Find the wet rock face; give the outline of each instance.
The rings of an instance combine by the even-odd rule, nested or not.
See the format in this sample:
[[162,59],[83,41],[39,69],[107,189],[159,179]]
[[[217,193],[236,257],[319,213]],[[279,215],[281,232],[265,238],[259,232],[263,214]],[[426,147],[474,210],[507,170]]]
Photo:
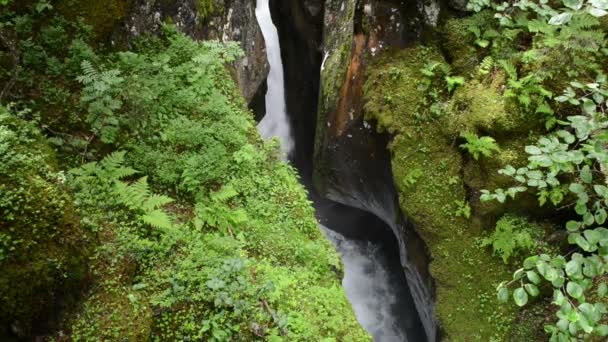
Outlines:
[[195,39],[210,39],[224,41],[238,41],[246,56],[234,62],[236,74],[236,80],[246,101],[251,102],[259,88],[263,85],[270,69],[266,58],[265,45],[263,37],[255,16],[255,1],[247,0],[223,0],[215,1],[214,12],[203,18],[200,14],[197,0],[177,0],[173,1],[151,0],[136,0],[132,2],[131,8],[121,32],[118,36],[125,35],[128,41],[145,33],[158,32],[163,22],[172,22],[183,32]]
[[387,148],[389,137],[377,133],[373,124],[365,120],[363,97],[364,91],[363,87],[369,62],[383,50],[393,48],[404,48],[421,42],[438,22],[441,8],[438,1],[430,0],[411,1],[393,0],[346,0],[340,1],[326,0],[325,8],[323,46],[314,161],[314,181],[316,189],[324,196],[337,202],[356,207],[372,213],[383,219],[392,229],[399,244],[402,265],[428,339],[432,341],[436,340],[438,327],[434,315],[434,289],[428,270],[429,261],[424,243],[400,212],[391,170],[391,157]]
[[319,83],[319,71],[322,60],[321,52],[322,40],[324,4],[323,0],[271,0],[270,5],[272,17],[279,34],[285,79],[285,89],[287,110],[295,140],[296,147],[293,157],[293,162],[300,171],[305,182],[312,172],[310,162],[313,153]]

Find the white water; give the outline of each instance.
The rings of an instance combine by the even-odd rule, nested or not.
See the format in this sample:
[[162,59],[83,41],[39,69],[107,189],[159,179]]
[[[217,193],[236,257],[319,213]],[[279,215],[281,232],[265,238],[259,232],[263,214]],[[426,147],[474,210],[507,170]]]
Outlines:
[[401,327],[408,323],[397,320],[392,308],[399,303],[398,299],[395,294],[395,288],[391,284],[390,276],[385,258],[378,246],[366,241],[350,240],[339,234],[321,225],[322,230],[330,241],[332,241],[341,257],[344,265],[344,276],[342,284],[355,312],[357,318],[362,327],[371,334],[376,342],[402,342],[407,340]]
[[289,123],[286,111],[286,106],[284,90],[284,78],[282,61],[278,33],[276,28],[272,21],[269,6],[269,0],[257,0],[256,15],[258,22],[265,40],[268,62],[269,60],[270,69],[267,81],[268,89],[265,99],[266,107],[266,114],[258,125],[258,129],[261,135],[266,139],[274,137],[278,137],[281,143],[282,150],[289,156],[294,148],[294,142],[291,135]]

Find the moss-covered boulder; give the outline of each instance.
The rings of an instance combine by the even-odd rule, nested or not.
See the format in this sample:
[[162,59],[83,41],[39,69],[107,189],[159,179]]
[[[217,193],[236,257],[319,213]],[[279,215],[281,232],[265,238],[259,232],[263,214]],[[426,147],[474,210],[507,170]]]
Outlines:
[[444,109],[439,117],[433,118],[423,114],[427,107],[423,101],[430,101],[425,92],[427,81],[422,71],[429,62],[446,63],[438,49],[431,47],[416,47],[408,49],[388,51],[377,57],[369,68],[365,89],[365,114],[367,119],[376,121],[380,129],[390,132],[395,137],[391,144],[393,178],[399,194],[399,203],[403,212],[412,222],[428,247],[432,259],[430,270],[436,286],[436,313],[445,338],[450,341],[507,340],[518,314],[514,307],[499,305],[495,295],[495,285],[511,276],[509,267],[485,249],[479,247],[478,240],[494,227],[487,208],[481,211],[477,201],[479,191],[505,182],[499,178],[496,184],[496,171],[505,164],[519,161],[518,147],[525,140],[517,139],[511,145],[505,137],[505,149],[497,156],[476,161],[459,148],[461,131],[510,131],[517,127],[511,112],[491,80],[469,81],[452,95],[448,94],[431,100]]
[[15,117],[4,107],[0,107],[0,307],[0,329],[5,329],[11,324],[14,333],[27,335],[35,321],[46,315],[52,315],[52,310],[75,290],[85,274],[87,235],[79,225],[79,219],[72,205],[72,199],[63,184],[63,174],[57,171],[53,152],[45,143],[40,133],[29,124]]

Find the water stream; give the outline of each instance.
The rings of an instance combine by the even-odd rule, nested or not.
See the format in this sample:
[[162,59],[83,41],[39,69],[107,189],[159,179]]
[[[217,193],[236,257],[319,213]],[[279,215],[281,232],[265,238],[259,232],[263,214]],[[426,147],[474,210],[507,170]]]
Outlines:
[[266,113],[258,125],[258,129],[263,138],[268,139],[274,137],[278,137],[281,143],[282,150],[289,156],[293,150],[294,146],[294,141],[292,136],[286,109],[285,95],[284,90],[284,76],[278,32],[272,21],[269,5],[269,0],[257,0],[256,9],[256,16],[265,40],[267,56],[270,67],[269,74],[267,80],[268,90],[265,98],[266,106]]
[[[343,261],[345,272],[342,284],[360,324],[379,342],[420,341],[427,340],[414,306],[400,262],[397,243],[389,227],[377,217],[363,211],[335,203],[315,195],[308,176],[303,175],[302,182],[308,187],[320,222],[319,226],[325,235],[335,246]],[[283,151],[289,156],[297,147],[294,141],[286,108],[283,67],[278,33],[271,16],[268,0],[257,0],[256,15],[265,39],[270,71],[267,81],[268,89],[265,99],[266,114],[257,126],[263,138],[279,137]]]

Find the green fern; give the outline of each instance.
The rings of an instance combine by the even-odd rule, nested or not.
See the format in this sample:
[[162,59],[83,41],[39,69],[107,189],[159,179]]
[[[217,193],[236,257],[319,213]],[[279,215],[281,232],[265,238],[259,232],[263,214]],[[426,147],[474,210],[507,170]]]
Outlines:
[[141,221],[156,228],[167,229],[172,227],[170,216],[160,208],[174,201],[169,197],[152,193],[149,188],[147,177],[143,177],[130,184],[121,180],[137,173],[137,171],[129,167],[124,166],[125,156],[125,152],[121,151],[117,151],[107,156],[101,161],[97,163],[88,163],[77,169],[70,171],[71,174],[84,180],[92,180],[96,179],[106,184],[109,184],[111,193],[117,200],[119,204],[123,205],[133,212],[137,213]]
[[478,160],[480,156],[489,157],[491,156],[493,152],[501,151],[493,138],[488,136],[479,137],[475,134],[466,132],[461,134],[461,137],[465,138],[467,142],[459,146],[464,149],[465,149],[472,155],[475,160]]
[[508,263],[509,259],[518,252],[529,252],[537,246],[537,243],[533,236],[538,234],[541,229],[531,224],[523,218],[511,215],[505,215],[497,222],[495,230],[490,236],[481,240],[481,246],[484,247],[492,246],[494,254],[502,258],[504,263]]

